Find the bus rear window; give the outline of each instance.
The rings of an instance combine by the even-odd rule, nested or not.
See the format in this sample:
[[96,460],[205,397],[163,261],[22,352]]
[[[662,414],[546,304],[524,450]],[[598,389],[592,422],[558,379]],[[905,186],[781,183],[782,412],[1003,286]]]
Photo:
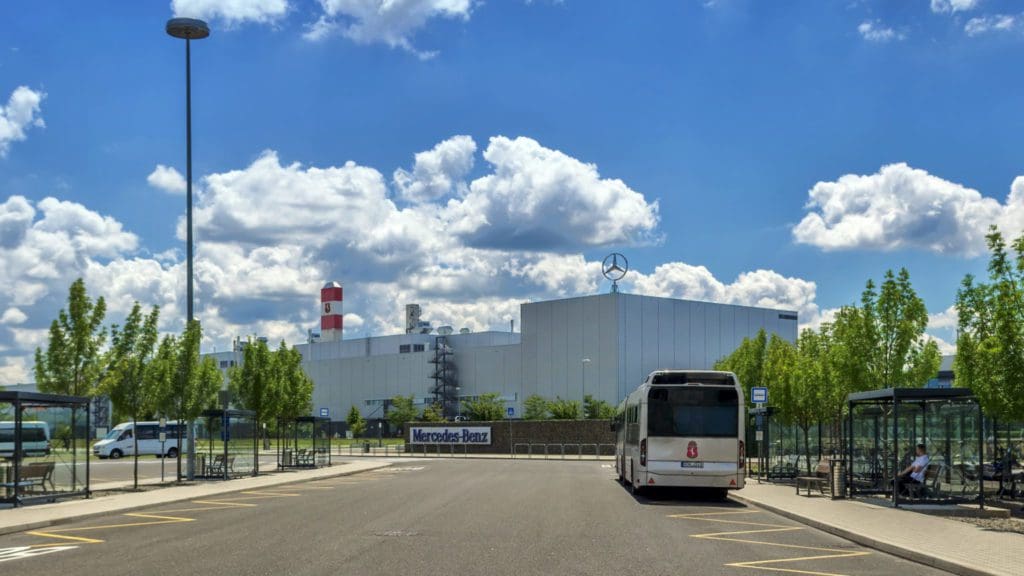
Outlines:
[[736,437],[738,430],[738,396],[735,388],[686,386],[678,387],[651,388],[648,397],[648,436],[685,437]]

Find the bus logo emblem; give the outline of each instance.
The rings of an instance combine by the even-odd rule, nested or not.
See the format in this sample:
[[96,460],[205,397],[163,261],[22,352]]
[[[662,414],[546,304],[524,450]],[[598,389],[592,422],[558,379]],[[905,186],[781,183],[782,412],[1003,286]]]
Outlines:
[[686,454],[688,458],[694,458],[698,457],[698,449],[696,441],[689,441],[687,448],[687,452]]

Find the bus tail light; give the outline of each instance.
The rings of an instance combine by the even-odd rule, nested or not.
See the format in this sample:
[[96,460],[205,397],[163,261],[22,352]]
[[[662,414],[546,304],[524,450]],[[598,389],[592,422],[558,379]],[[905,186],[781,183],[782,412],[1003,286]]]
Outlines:
[[737,462],[738,468],[743,469],[745,466],[745,443],[741,439],[738,443],[738,460]]
[[640,466],[646,466],[647,462],[647,438],[641,440],[640,445]]

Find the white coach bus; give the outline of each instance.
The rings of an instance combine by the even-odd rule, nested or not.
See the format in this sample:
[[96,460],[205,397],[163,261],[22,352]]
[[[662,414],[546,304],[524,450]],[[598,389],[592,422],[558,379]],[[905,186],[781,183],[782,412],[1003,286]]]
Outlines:
[[620,482],[626,483],[634,494],[649,486],[716,488],[724,498],[728,490],[743,488],[745,467],[744,429],[745,425],[745,403],[742,389],[735,375],[729,372],[678,370],[659,370],[648,375],[644,382],[619,405],[613,425],[617,433],[616,468]]

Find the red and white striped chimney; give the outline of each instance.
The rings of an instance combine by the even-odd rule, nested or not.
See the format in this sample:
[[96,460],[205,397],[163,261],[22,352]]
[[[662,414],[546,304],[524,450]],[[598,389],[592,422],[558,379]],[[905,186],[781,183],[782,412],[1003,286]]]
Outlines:
[[330,342],[342,340],[343,320],[343,289],[341,284],[337,282],[328,282],[321,290],[321,341]]

